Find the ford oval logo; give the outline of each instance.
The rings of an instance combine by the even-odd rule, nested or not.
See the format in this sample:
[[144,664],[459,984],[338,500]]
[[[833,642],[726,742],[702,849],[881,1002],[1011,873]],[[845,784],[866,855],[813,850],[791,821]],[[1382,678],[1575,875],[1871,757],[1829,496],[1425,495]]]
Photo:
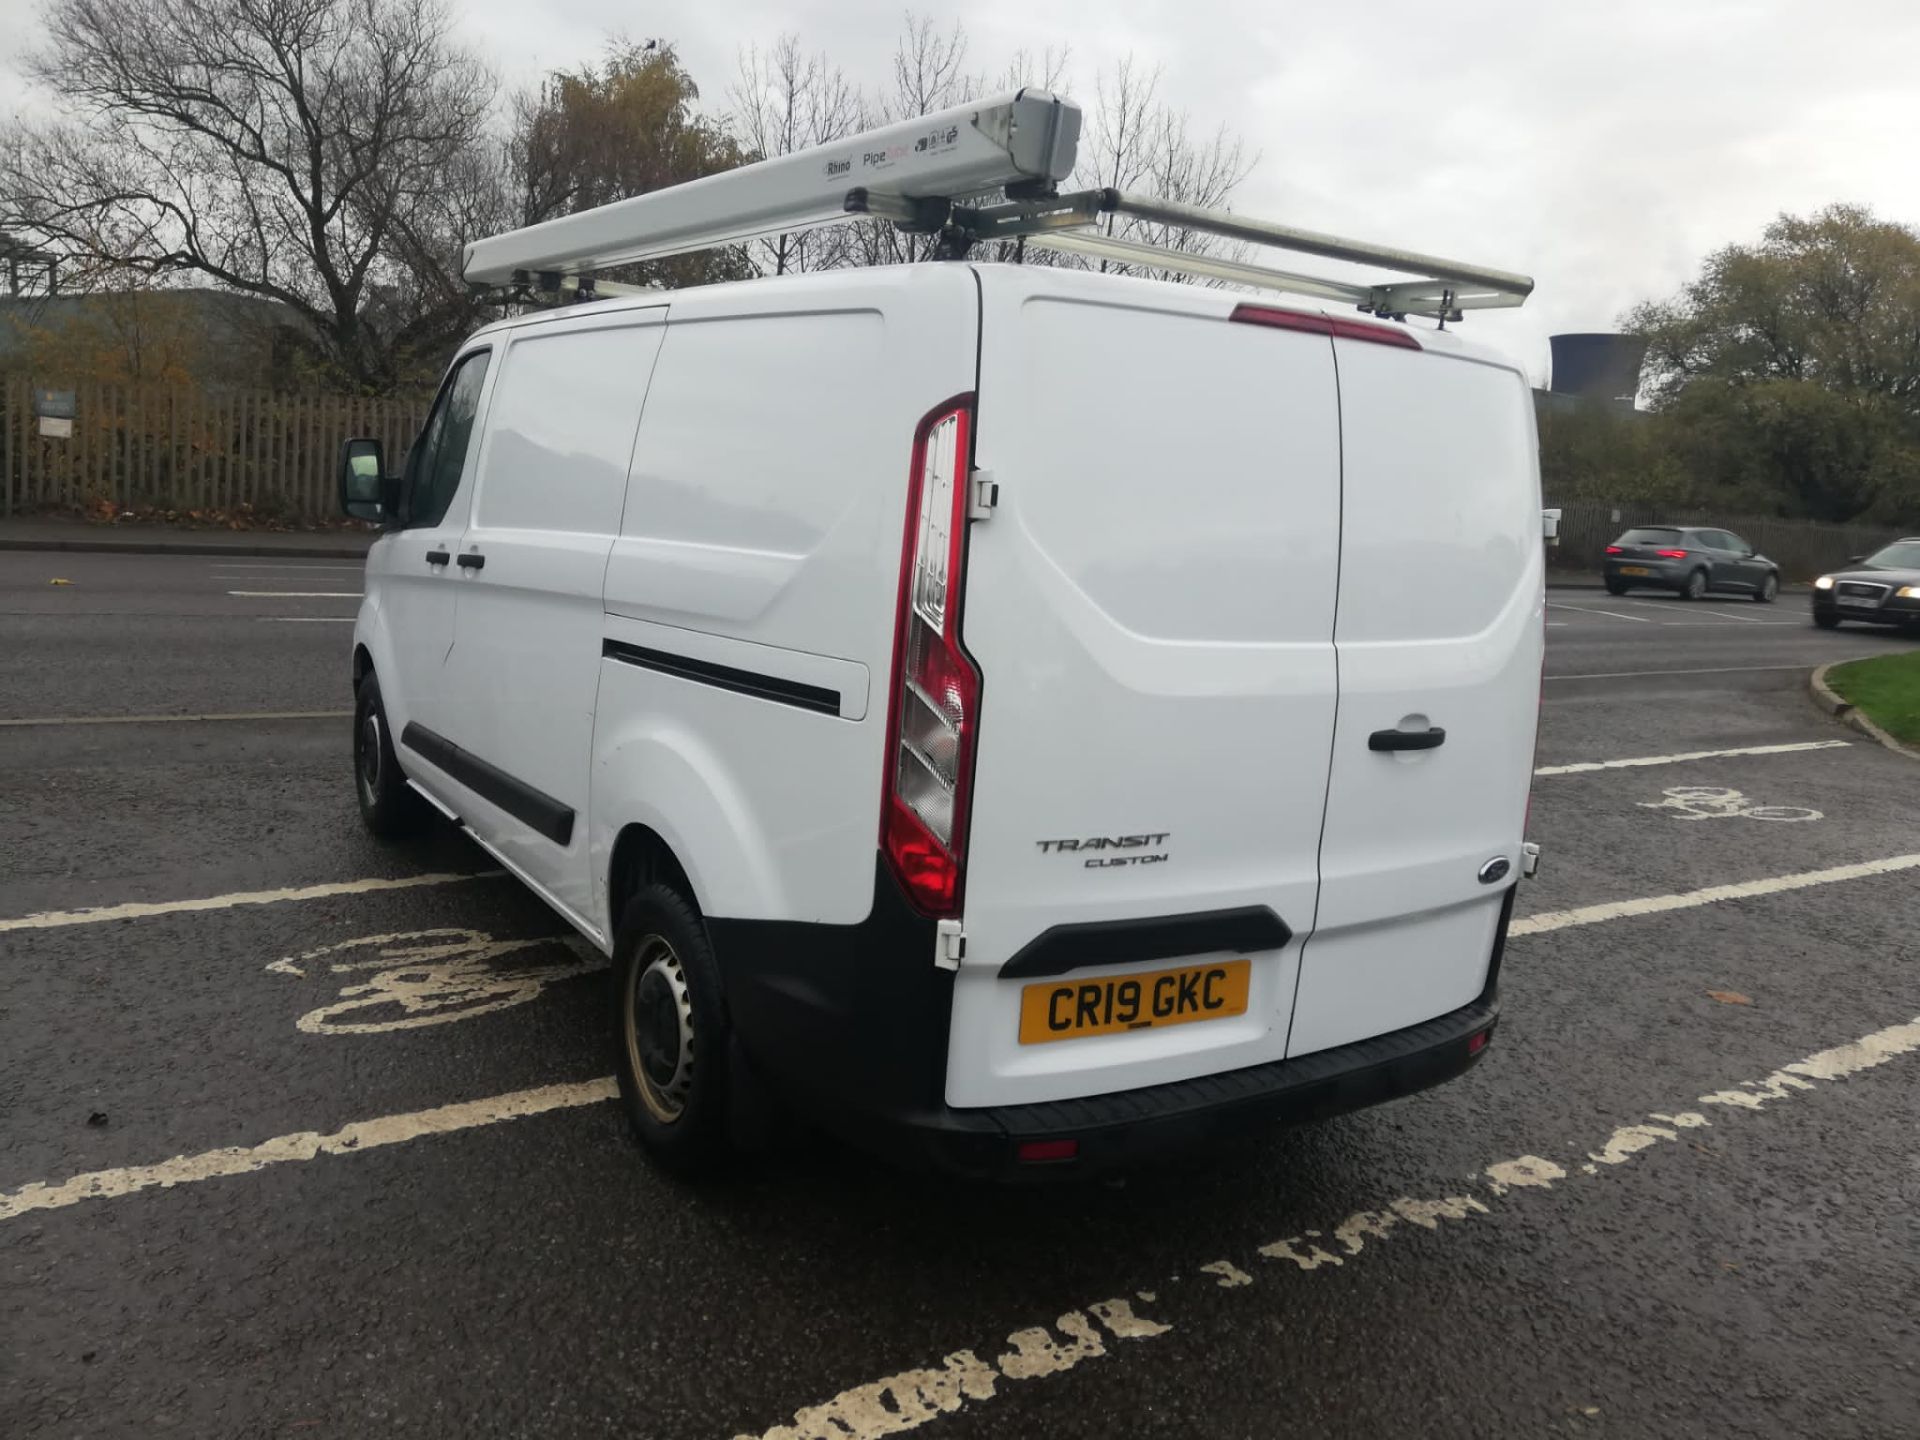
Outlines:
[[1506,877],[1510,871],[1511,863],[1506,856],[1497,856],[1484,863],[1478,872],[1478,878],[1481,884],[1492,884]]

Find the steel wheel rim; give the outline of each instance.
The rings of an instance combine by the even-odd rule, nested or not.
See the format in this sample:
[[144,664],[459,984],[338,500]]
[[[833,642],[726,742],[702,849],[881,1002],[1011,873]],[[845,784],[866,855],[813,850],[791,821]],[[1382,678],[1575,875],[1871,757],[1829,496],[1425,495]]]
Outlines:
[[1686,594],[1691,598],[1697,598],[1704,593],[1705,587],[1704,576],[1698,571],[1694,571],[1689,577],[1686,583]]
[[1763,598],[1770,600],[1778,593],[1778,577],[1770,575],[1763,583],[1762,592]]
[[369,801],[378,797],[381,775],[381,727],[377,711],[369,705],[361,718],[357,731],[358,748],[357,769],[362,786]]
[[671,1125],[683,1114],[694,1083],[694,1045],[691,998],[684,969],[674,948],[661,935],[648,935],[639,942],[633,964],[628,968],[622,1001],[622,1028],[628,1066],[643,1104],[657,1121]]

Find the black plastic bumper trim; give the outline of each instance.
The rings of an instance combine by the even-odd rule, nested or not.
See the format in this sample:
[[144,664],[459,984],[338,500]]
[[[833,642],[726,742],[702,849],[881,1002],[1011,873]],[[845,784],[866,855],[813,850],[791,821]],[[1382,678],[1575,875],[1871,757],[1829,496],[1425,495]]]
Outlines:
[[603,657],[714,687],[837,717],[841,710],[841,694],[836,690],[608,639],[603,640]]
[[474,792],[511,815],[547,839],[565,848],[570,842],[576,811],[414,721],[408,723],[401,734],[401,743]]
[[1055,925],[1033,939],[1003,964],[998,974],[1005,979],[1058,976],[1082,967],[1118,965],[1223,952],[1258,952],[1283,948],[1293,936],[1290,929],[1271,907],[1256,905],[1171,916]]

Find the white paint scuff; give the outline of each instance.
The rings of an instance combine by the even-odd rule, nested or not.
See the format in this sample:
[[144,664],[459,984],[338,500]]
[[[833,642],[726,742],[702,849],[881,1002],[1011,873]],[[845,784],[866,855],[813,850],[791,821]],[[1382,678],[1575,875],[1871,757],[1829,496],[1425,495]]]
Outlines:
[[166,902],[135,902],[76,910],[42,912],[0,920],[0,932],[53,928],[182,913],[298,901],[452,884],[500,876],[504,872],[496,870],[470,873],[436,873],[390,878],[375,878],[280,889],[246,892]]
[[1676,753],[1665,755],[1620,758],[1611,760],[1582,762],[1537,767],[1533,773],[1536,778],[1589,773],[1621,769],[1651,767],[1725,758],[1779,755],[1850,747],[1851,742],[1837,739],[1814,742],[1801,742]]
[[327,1135],[309,1131],[282,1135],[249,1147],[230,1147],[175,1157],[160,1163],[85,1173],[56,1184],[34,1183],[0,1195],[0,1222],[36,1211],[64,1208],[85,1200],[113,1198],[141,1191],[251,1173],[276,1164],[311,1160],[323,1155],[343,1155],[608,1100],[618,1093],[611,1076],[581,1083],[554,1085],[352,1123]]
[[1605,903],[1563,911],[1540,913],[1513,920],[1509,933],[1512,938],[1624,918],[1667,912],[1733,900],[1745,899],[1920,868],[1920,854],[1909,854],[1830,868],[1704,888],[1688,892]]

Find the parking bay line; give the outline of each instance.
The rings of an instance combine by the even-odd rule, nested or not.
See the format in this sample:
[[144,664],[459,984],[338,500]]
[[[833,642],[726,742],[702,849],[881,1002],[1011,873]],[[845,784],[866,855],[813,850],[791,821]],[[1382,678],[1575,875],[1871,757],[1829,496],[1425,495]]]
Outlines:
[[1628,672],[1573,672],[1543,675],[1543,679],[1548,682],[1570,680],[1639,678],[1669,675],[1703,675],[1789,671],[1809,672],[1812,667],[1805,665],[1764,665],[1758,666],[1720,667],[1691,669],[1665,669]]
[[[1573,1190],[1659,1146],[1683,1164],[1705,1149],[1681,1139],[1745,1112],[1757,1112],[1920,1050],[1920,1018],[1784,1065],[1765,1077],[1696,1098],[1702,1108],[1649,1113],[1642,1121],[1617,1126],[1604,1142],[1570,1167],[1533,1153],[1494,1163],[1470,1174],[1459,1193],[1421,1198],[1403,1196],[1325,1226],[1260,1246],[1243,1260],[1262,1278],[1225,1258],[1190,1267],[1213,1283],[1184,1291],[1178,1302],[1151,1289],[1134,1292],[1160,1319],[1135,1314],[1130,1300],[1105,1300],[1061,1315],[1050,1324],[1014,1331],[1006,1337],[1007,1350],[991,1362],[969,1349],[950,1352],[937,1365],[912,1369],[843,1391],[822,1404],[799,1408],[790,1421],[734,1440],[878,1440],[997,1398],[1001,1381],[1023,1382],[1063,1372],[1112,1354],[1108,1340],[1146,1340],[1174,1332],[1184,1310],[1256,1287],[1268,1275],[1299,1284],[1301,1274],[1343,1269],[1379,1253],[1383,1243],[1418,1230],[1451,1237],[1467,1224],[1524,1201],[1535,1191]],[[1276,1272],[1260,1260],[1285,1262]],[[1703,1107],[1715,1107],[1711,1121]]]
[[1666,755],[1624,758],[1606,761],[1584,762],[1538,767],[1533,772],[1535,778],[1621,769],[1649,767],[1719,758],[1769,755],[1823,750],[1838,748],[1850,748],[1851,742],[1836,739],[1816,742],[1801,742],[1678,753]]
[[1546,608],[1573,611],[1577,613],[1605,615],[1638,623],[1655,623],[1646,617],[1608,610],[1563,604],[1549,601]]
[[0,932],[55,928],[164,915],[445,885],[502,876],[504,871],[490,870],[470,873],[435,873],[389,878],[373,878],[281,889],[246,892],[168,902],[134,902],[75,910],[42,912],[0,920]]
[[[150,1165],[87,1173],[56,1184],[34,1182],[0,1196],[0,1221],[27,1212],[254,1171],[277,1162],[310,1159],[468,1129],[556,1109],[596,1103],[617,1093],[612,1076],[572,1085],[549,1086],[354,1123],[328,1136],[306,1131],[280,1136],[250,1147],[227,1147]],[[1920,867],[1920,853],[1813,872],[1526,917],[1512,922],[1510,937],[1830,883]],[[470,875],[434,875],[306,888],[300,891],[262,892],[156,906],[134,905],[0,921],[0,930],[77,923],[175,911],[486,878],[502,871]],[[1883,1043],[1872,1035],[1850,1047],[1822,1055],[1841,1055]],[[1722,1092],[1719,1103],[1705,1096],[1702,1103],[1760,1104]],[[1920,1019],[1905,1028],[1913,1033],[1907,1049],[1920,1048]],[[1817,1078],[1835,1078],[1846,1072],[1831,1067]],[[1786,1069],[1802,1071],[1821,1056]],[[1618,1147],[1619,1131],[1608,1151]]]
[[363,592],[302,592],[251,590],[227,590],[227,594],[232,597],[251,598],[361,598]]
[[352,718],[352,710],[305,711],[81,716],[58,716],[0,719],[0,727],[41,727],[48,726],[270,721]]

